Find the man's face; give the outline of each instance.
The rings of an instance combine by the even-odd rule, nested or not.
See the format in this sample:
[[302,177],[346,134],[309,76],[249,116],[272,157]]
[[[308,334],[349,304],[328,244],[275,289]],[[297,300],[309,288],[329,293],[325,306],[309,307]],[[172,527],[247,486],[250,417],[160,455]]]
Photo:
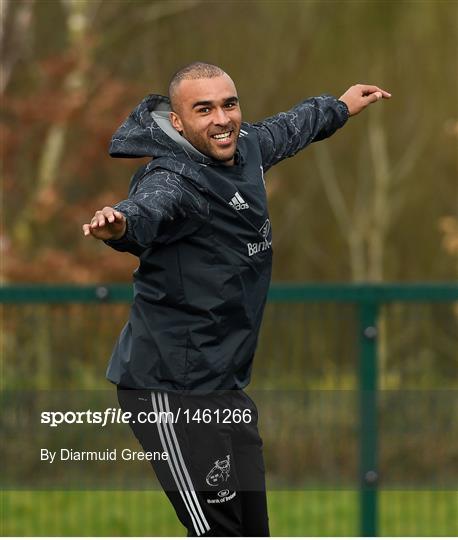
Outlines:
[[227,74],[221,76],[210,78],[182,80],[176,90],[174,98],[175,111],[170,113],[170,119],[173,126],[179,132],[197,149],[204,154],[227,165],[233,165],[237,142],[241,125],[241,113],[235,85]]

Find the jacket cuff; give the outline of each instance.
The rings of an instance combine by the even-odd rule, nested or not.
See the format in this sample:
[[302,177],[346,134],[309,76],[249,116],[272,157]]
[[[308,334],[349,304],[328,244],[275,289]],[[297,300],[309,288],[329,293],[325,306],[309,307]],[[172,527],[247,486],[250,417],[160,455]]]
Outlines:
[[128,251],[136,255],[140,253],[144,248],[138,244],[138,242],[130,235],[129,219],[126,215],[126,229],[124,234],[121,238],[114,240],[104,240],[105,244],[114,249],[120,251]]
[[349,110],[345,102],[342,101],[336,98],[336,109],[339,117],[339,121],[340,119],[343,126],[350,116]]

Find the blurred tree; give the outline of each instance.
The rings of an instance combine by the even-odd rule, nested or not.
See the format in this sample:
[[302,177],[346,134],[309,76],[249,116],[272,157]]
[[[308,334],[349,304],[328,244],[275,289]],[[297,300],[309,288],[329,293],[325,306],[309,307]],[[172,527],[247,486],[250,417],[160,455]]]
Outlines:
[[252,121],[282,111],[307,96],[327,92],[338,96],[355,82],[373,82],[393,92],[393,99],[348,122],[333,138],[274,168],[267,176],[274,235],[274,280],[328,281],[445,280],[455,278],[453,261],[443,247],[441,217],[456,215],[456,140],[448,134],[458,115],[456,99],[457,81],[450,67],[456,60],[457,31],[453,25],[456,3],[365,2],[212,2],[192,0],[115,2],[103,0],[2,1],[2,108],[1,113],[4,208],[4,227],[0,244],[4,258],[3,281],[67,281],[128,280],[137,260],[82,238],[79,227],[100,206],[114,203],[126,196],[128,178],[139,162],[109,159],[106,152],[110,135],[146,92],[165,92],[170,74],[195,58],[221,64],[237,82],[246,121]]
[[445,251],[451,255],[458,256],[458,219],[454,216],[445,216],[439,220],[439,229],[443,232],[443,237],[442,244]]
[[426,146],[425,131],[417,132],[398,158],[398,162],[393,164],[388,152],[387,141],[388,136],[381,119],[383,111],[374,108],[369,111],[369,121],[367,125],[367,135],[371,170],[363,169],[356,173],[357,183],[351,210],[346,203],[330,153],[326,145],[318,145],[314,147],[320,177],[330,205],[341,232],[348,244],[351,273],[351,282],[382,282],[384,278],[384,265],[387,237],[390,228],[394,226],[406,202],[407,190],[402,188],[402,183],[415,166],[419,156]]
[[30,47],[30,30],[34,0],[17,0],[15,4],[15,10],[12,9],[12,4],[11,0],[2,0],[0,12],[0,94],[2,94],[9,82],[14,66],[23,56],[26,48]]
[[[125,39],[122,5],[118,3],[106,41],[96,28],[105,14],[100,8],[108,6],[106,2],[89,0],[62,0],[58,2],[42,2],[35,5],[29,0],[23,0],[7,13],[10,22],[1,39],[15,42],[9,35],[25,28],[25,24],[34,25],[34,40],[39,43],[49,32],[49,21],[54,21],[63,30],[64,38],[60,33],[53,46],[49,40],[35,51],[36,61],[32,61],[34,54],[30,50],[26,73],[19,74],[15,82],[9,77],[20,56],[16,49],[2,59],[2,69],[8,75],[4,79],[2,104],[3,114],[2,130],[5,192],[11,205],[7,210],[7,226],[2,234],[1,248],[7,260],[3,268],[2,280],[35,281],[90,281],[104,278],[104,273],[121,271],[125,277],[126,259],[115,260],[107,249],[99,258],[94,259],[94,249],[85,252],[88,243],[76,245],[76,235],[91,206],[95,209],[110,199],[112,203],[119,197],[111,191],[79,188],[75,194],[75,181],[82,187],[90,178],[90,169],[98,176],[102,172],[100,156],[105,156],[108,141],[113,130],[113,111],[125,116],[140,92],[132,81],[124,81],[113,75],[117,66],[107,66],[96,57],[109,53],[110,47],[123,35]],[[144,9],[140,28],[197,5],[198,1],[172,3],[154,2]],[[73,250],[69,250],[67,219],[70,219]],[[13,125],[29,127],[18,131]],[[34,259],[34,265],[26,264]]]

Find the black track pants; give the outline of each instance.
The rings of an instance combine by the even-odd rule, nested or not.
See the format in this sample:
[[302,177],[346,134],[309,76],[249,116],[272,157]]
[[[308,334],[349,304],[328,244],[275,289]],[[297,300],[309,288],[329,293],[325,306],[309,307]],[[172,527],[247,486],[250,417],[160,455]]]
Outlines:
[[[167,452],[168,459],[150,461],[160,483],[174,507],[178,517],[188,531],[188,536],[269,536],[265,484],[265,474],[262,451],[262,442],[257,429],[257,410],[252,400],[241,390],[201,396],[187,396],[156,391],[135,390],[118,387],[118,400],[123,411],[132,413],[130,425],[135,435],[146,452]],[[149,412],[150,422],[138,422],[139,413],[143,420]]]

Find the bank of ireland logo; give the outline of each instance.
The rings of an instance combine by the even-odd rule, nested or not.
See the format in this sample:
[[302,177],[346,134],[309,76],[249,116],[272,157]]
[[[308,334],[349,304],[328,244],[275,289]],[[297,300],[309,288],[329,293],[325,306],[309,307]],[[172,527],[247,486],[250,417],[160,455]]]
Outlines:
[[206,481],[209,486],[215,487],[227,481],[230,475],[230,455],[227,455],[224,459],[220,460],[216,460],[214,465],[206,477]]
[[266,220],[262,226],[259,230],[260,233],[262,234],[263,238],[267,240],[270,230],[271,224],[270,226],[270,221],[271,220],[267,219]]
[[217,498],[209,499],[207,499],[207,503],[212,504],[218,504],[225,503],[230,501],[236,497],[236,490],[231,493],[229,489],[224,489],[217,492]]
[[250,257],[260,252],[267,250],[271,248],[272,241],[270,236],[271,228],[270,220],[266,219],[264,223],[259,230],[259,233],[262,235],[263,239],[261,242],[247,243],[248,254]]

